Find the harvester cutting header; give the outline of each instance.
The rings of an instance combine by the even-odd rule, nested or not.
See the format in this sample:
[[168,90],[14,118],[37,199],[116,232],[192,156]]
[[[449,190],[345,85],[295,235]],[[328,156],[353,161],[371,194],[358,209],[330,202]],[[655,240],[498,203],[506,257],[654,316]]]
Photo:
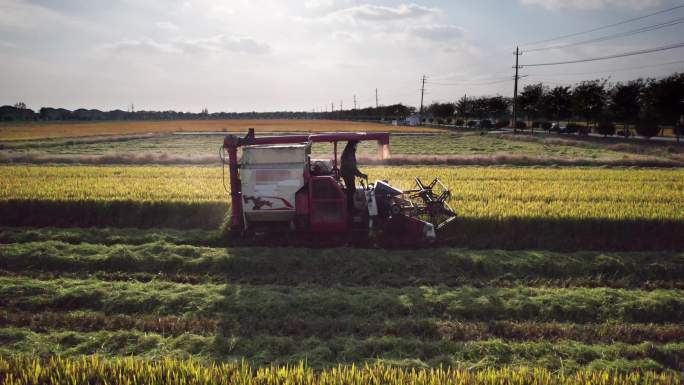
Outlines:
[[[406,246],[419,245],[434,242],[437,231],[454,218],[455,214],[447,202],[451,192],[437,179],[426,185],[416,177],[416,189],[403,191],[391,186],[387,181],[379,180],[372,184],[368,183],[367,176],[358,170],[355,163],[355,144],[362,141],[376,141],[378,145],[378,157],[383,160],[389,156],[389,133],[334,133],[256,137],[252,128],[246,136],[226,135],[223,148],[227,156],[222,156],[223,163],[229,165],[231,206],[230,230],[241,235],[252,233],[277,233],[281,231],[292,231],[306,238],[366,239],[370,238],[379,239],[388,244]],[[331,159],[311,159],[311,146],[318,142],[333,143],[333,155]],[[346,142],[341,169],[338,165],[338,142]],[[354,182],[354,176],[365,177],[358,187]],[[243,152],[238,160],[238,148]]]

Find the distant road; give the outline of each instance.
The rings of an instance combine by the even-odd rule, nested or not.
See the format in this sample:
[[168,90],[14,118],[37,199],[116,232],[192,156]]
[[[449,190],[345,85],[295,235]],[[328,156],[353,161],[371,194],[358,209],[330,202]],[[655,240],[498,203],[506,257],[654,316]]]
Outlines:
[[[624,138],[624,136],[612,135],[614,136],[608,136],[605,138],[612,139],[617,139],[630,141],[631,140],[635,140],[649,142],[657,141],[660,142],[677,142],[677,137],[666,137],[658,136],[650,138],[651,139],[641,136],[633,135],[628,138]],[[582,136],[578,134],[561,134],[554,132],[548,132],[544,130],[538,129],[540,130],[535,129],[534,134],[541,134],[550,136],[563,137],[569,137]],[[497,130],[496,132],[489,131],[495,133],[512,133],[515,131],[511,128],[505,128]],[[604,136],[599,134],[594,133],[590,133],[586,136],[601,138],[604,138]],[[532,130],[527,129],[523,131],[519,130],[523,133],[530,133]],[[684,144],[684,139],[680,142]]]

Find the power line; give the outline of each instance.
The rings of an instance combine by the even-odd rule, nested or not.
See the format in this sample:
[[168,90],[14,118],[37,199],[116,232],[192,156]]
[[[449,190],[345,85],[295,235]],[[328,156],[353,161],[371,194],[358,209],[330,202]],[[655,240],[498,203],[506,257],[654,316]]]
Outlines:
[[592,58],[556,62],[525,64],[524,67],[530,67],[547,66],[569,64],[605,60],[619,58],[638,55],[651,53],[668,50],[684,47],[684,42],[670,45],[653,48],[634,51],[630,51],[618,54]]
[[433,82],[429,82],[427,83],[431,85],[444,86],[473,86],[488,85],[501,83],[510,81],[511,77],[510,76],[503,79],[493,81],[476,83],[462,82],[464,83],[449,83]]
[[[548,82],[552,83],[555,82],[558,84],[572,84],[581,83],[587,79],[571,80],[562,79],[546,77],[545,75],[533,75],[529,77],[535,80],[532,81],[543,82]],[[672,75],[670,74],[663,74],[665,75],[655,76],[651,78],[658,79],[665,78]],[[608,80],[612,77],[609,75],[603,79]]]
[[572,73],[558,73],[530,75],[531,77],[544,76],[577,76],[586,75],[601,74],[615,72],[629,71],[639,69],[651,68],[663,66],[676,64],[680,64],[684,63],[684,60],[679,60],[663,63],[631,67],[618,68],[609,70],[597,71],[586,72]]
[[551,46],[525,50],[525,52],[534,52],[566,48],[591,43],[600,42],[613,39],[625,37],[656,30],[684,23],[684,17],[665,22],[643,27],[636,29],[605,36],[572,43]]
[[525,46],[530,46],[539,45],[539,44],[558,40],[562,39],[581,35],[606,29],[625,24],[640,20],[657,15],[673,11],[684,7],[684,5],[677,6],[642,16],[625,20],[615,23],[604,26],[565,35],[558,36],[553,38],[522,44]]

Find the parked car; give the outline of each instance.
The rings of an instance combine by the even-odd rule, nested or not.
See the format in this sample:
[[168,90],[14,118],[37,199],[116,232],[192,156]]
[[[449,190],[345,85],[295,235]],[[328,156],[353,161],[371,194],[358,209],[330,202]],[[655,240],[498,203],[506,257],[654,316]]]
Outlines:
[[617,136],[626,137],[630,137],[632,134],[630,130],[628,129],[624,129],[616,131],[615,135]]
[[499,120],[494,124],[494,128],[500,129],[503,128],[507,128],[509,125],[509,121],[505,120]]
[[560,125],[558,132],[561,134],[573,134],[578,132],[580,127],[580,126],[576,124],[570,123],[571,124]]
[[491,120],[487,119],[482,119],[484,120],[479,121],[477,128],[485,129],[489,129],[493,128],[493,124]]

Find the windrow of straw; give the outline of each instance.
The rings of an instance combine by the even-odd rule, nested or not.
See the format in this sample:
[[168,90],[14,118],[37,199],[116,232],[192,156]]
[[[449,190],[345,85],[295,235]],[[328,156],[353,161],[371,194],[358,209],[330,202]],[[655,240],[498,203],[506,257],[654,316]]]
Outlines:
[[605,252],[587,251],[568,253],[541,251],[468,250],[446,248],[435,248],[420,250],[384,250],[353,248],[311,249],[290,247],[284,250],[265,247],[203,247],[159,241],[134,245],[123,244],[126,240],[118,237],[120,244],[112,245],[99,244],[99,239],[84,238],[77,244],[49,240],[20,243],[0,244],[0,270],[25,276],[86,278],[94,275],[103,280],[138,280],[143,282],[158,279],[189,283],[225,283],[291,285],[312,284],[327,286],[342,285],[347,286],[402,287],[416,285],[483,286],[512,287],[521,285],[530,286],[642,288],[684,288],[684,265],[681,252]]
[[[266,334],[274,336],[288,336],[304,338],[313,337],[324,339],[346,336],[363,337],[381,336],[419,338],[431,340],[470,341],[494,339],[498,338],[510,341],[542,340],[549,341],[571,340],[589,343],[602,343],[621,342],[635,344],[643,342],[666,343],[684,340],[684,325],[674,324],[606,323],[592,324],[522,321],[506,321],[474,322],[452,321],[429,318],[389,320],[370,320],[360,317],[328,318],[294,318],[254,320],[232,329],[242,336],[257,336]],[[129,330],[154,333],[164,336],[179,336],[185,333],[200,335],[212,335],[222,331],[220,318],[193,316],[168,316],[109,314],[85,311],[67,312],[44,311],[35,313],[0,309],[0,327],[18,327],[40,332],[51,330],[67,330],[85,332]]]

